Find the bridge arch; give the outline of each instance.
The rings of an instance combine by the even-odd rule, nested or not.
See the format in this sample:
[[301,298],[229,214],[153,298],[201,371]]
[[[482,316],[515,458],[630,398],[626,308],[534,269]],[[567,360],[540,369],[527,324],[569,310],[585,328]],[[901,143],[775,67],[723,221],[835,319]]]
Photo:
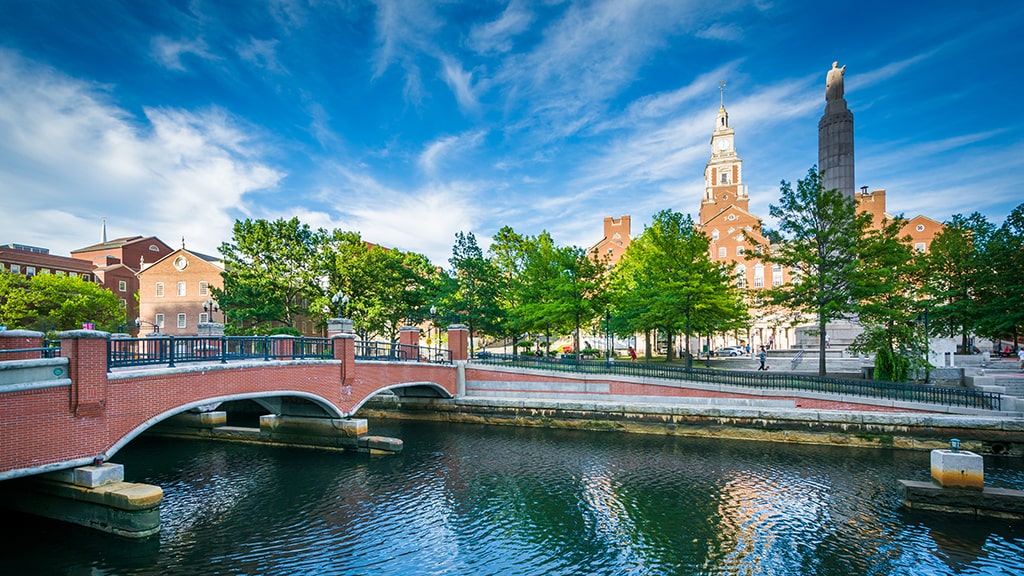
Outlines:
[[390,392],[399,397],[436,398],[453,398],[454,396],[442,385],[436,382],[430,381],[416,381],[412,382],[405,382],[387,385],[367,395],[355,404],[348,416],[357,413],[362,406],[371,399],[385,392]]
[[325,411],[324,417],[342,418],[346,417],[330,401],[315,394],[299,391],[263,391],[259,392],[232,394],[213,397],[206,399],[193,401],[164,411],[144,421],[117,440],[98,457],[108,460],[127,444],[152,427],[176,415],[195,410],[202,412],[206,412],[226,402],[241,400],[253,400],[265,407],[270,411],[275,411],[275,407],[264,401],[269,398],[296,397],[308,400]]

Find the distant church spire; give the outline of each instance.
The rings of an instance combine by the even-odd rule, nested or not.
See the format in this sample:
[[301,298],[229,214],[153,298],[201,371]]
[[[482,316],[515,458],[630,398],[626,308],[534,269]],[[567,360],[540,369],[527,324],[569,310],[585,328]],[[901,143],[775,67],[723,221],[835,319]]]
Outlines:
[[101,242],[106,244],[107,240],[106,219],[107,218],[102,218],[102,231]]

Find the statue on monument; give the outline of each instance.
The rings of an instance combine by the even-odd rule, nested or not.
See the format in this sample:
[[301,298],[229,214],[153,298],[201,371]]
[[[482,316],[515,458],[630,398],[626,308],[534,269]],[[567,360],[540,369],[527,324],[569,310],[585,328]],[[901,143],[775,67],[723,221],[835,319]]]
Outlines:
[[837,61],[834,61],[827,75],[826,82],[826,101],[842,100],[844,97],[844,76],[846,65],[844,65],[840,68]]

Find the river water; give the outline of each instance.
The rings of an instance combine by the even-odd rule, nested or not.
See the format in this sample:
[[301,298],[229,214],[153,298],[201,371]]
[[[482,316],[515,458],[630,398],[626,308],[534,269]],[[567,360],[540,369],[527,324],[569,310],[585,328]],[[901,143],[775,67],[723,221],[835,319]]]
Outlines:
[[[194,440],[139,438],[112,459],[125,465],[126,480],[163,486],[161,535],[137,543],[74,526],[8,514],[4,525],[17,531],[0,540],[5,574],[148,575],[566,574],[775,574],[854,575],[923,574],[1024,574],[1024,525],[904,511],[900,506],[897,479],[928,479],[929,452],[845,448],[610,433],[413,422],[371,421],[371,433],[403,438],[406,447],[400,455],[383,457]],[[1024,463],[1018,458],[986,457],[986,484],[1024,490]]]

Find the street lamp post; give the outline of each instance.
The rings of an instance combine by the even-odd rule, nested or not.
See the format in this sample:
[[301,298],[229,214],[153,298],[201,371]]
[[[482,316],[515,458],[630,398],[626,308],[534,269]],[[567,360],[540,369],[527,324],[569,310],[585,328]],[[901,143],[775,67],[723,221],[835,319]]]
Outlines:
[[209,314],[209,321],[214,323],[214,313],[220,309],[217,302],[212,299],[209,299],[203,303],[203,310]]
[[347,305],[350,299],[348,295],[339,290],[331,297],[331,301],[337,308],[338,318],[343,317],[344,313],[344,309]]
[[154,329],[154,333],[159,334],[159,328],[160,328],[158,324],[143,320],[140,318],[136,318],[135,321],[136,327],[141,328],[142,324],[146,324],[150,326]]
[[[439,336],[439,330],[436,330],[435,323],[435,318],[437,310],[436,306],[432,305],[429,310],[431,317],[430,332],[432,336],[435,331],[437,331]],[[429,343],[431,350],[431,355],[435,361],[437,354],[433,353],[433,348],[436,343],[439,354],[439,343],[437,343],[431,338]]]

